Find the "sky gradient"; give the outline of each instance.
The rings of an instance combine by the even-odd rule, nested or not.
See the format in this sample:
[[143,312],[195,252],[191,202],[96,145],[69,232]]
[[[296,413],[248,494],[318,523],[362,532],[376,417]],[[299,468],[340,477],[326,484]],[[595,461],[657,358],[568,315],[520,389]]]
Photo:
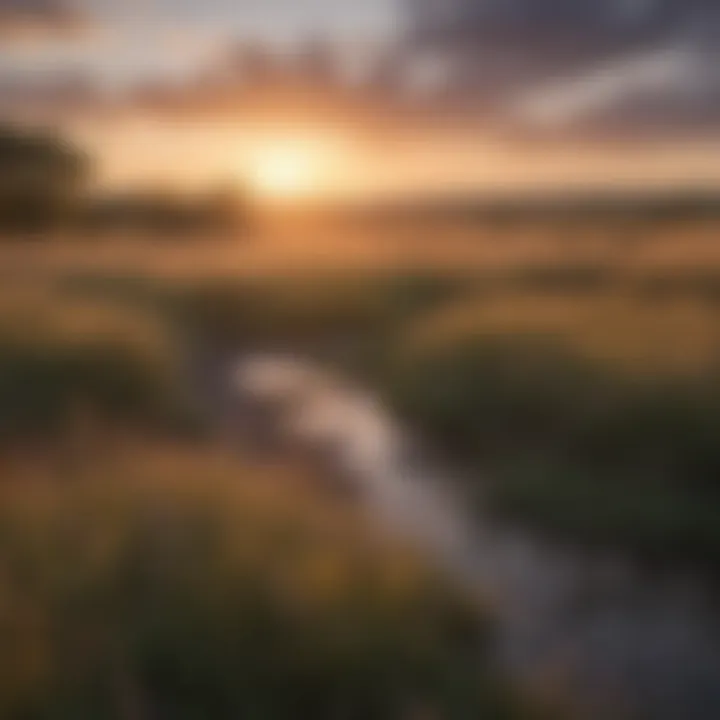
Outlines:
[[[417,153],[411,165],[433,162],[459,168],[472,138],[480,158],[492,158],[493,167],[501,167],[504,147],[508,164],[523,157],[527,167],[559,165],[558,158],[577,157],[580,167],[606,167],[605,148],[613,146],[618,168],[636,158],[647,170],[642,176],[654,180],[652,157],[676,158],[666,166],[678,168],[677,177],[716,181],[712,169],[696,158],[720,158],[720,2],[711,0],[326,0],[0,0],[0,115],[35,117],[83,126],[83,132],[109,155],[123,156],[123,149],[152,144],[152,126],[158,138],[169,136],[165,124],[196,126],[184,136],[190,146],[213,119],[226,125],[248,121],[285,119],[290,125],[316,122],[315,136],[356,116],[353,132],[378,108],[393,118],[398,135],[426,131],[428,119],[438,126],[418,141],[404,144],[406,153]],[[360,60],[373,82],[373,96],[313,98],[295,93],[270,111],[265,96],[264,117],[247,98],[247,67],[263,68],[256,48],[270,55],[280,53],[285,86],[308,69],[295,54],[303,46],[306,60],[312,38],[330,40],[344,61]],[[457,137],[458,160],[447,159],[451,137]],[[307,121],[308,104],[313,106],[316,120]],[[193,146],[192,157],[210,156]],[[632,169],[614,172],[619,182]],[[115,137],[118,147],[108,149],[108,137]],[[317,124],[320,104],[327,117]],[[138,131],[139,117],[151,120]]]

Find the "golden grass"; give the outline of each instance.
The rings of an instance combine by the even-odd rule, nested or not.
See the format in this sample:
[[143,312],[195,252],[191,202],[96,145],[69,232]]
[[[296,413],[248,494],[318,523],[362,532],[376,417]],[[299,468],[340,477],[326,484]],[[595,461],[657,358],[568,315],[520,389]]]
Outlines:
[[38,282],[4,288],[0,296],[0,428],[4,451],[26,440],[72,435],[79,427],[116,426],[118,430],[129,425],[159,428],[194,421],[184,376],[184,359],[173,329],[150,310],[106,298],[88,297],[62,292],[51,285]]
[[432,353],[475,339],[499,337],[512,338],[530,337],[575,353],[599,364],[644,374],[666,373],[700,374],[716,370],[720,359],[720,309],[700,300],[678,298],[649,301],[619,293],[582,294],[576,295],[499,292],[473,299],[464,299],[421,319],[408,331],[403,344],[410,353]]
[[56,291],[50,284],[35,283],[30,285],[5,287],[0,295],[0,342],[6,345],[12,344],[32,347],[49,352],[75,349],[94,344],[109,344],[119,347],[131,347],[149,360],[157,361],[168,357],[173,351],[166,326],[147,312],[122,306],[117,303],[77,297]]
[[[146,708],[174,703],[202,716],[220,703],[229,718],[261,709],[264,717],[294,717],[299,703],[311,702],[315,717],[335,717],[340,706],[366,703],[371,716],[394,717],[393,705],[415,697],[439,708],[452,701],[443,684],[448,662],[461,661],[463,642],[453,628],[483,626],[483,613],[411,550],[369,528],[360,512],[336,503],[291,467],[264,468],[244,459],[202,450],[169,447],[132,453],[106,467],[89,466],[71,479],[54,477],[51,470],[31,485],[8,476],[0,487],[0,711],[3,717],[48,717],[95,708],[93,717],[115,717],[124,699],[118,692],[118,674],[130,679]],[[482,677],[481,668],[464,662],[455,669],[469,680]]]

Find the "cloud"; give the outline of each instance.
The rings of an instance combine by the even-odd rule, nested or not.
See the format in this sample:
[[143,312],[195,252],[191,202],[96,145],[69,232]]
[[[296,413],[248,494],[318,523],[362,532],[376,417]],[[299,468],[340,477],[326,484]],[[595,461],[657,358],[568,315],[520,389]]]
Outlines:
[[689,98],[708,89],[705,85],[707,70],[698,54],[685,50],[674,49],[647,53],[604,63],[580,75],[537,86],[522,94],[511,107],[519,118],[540,127],[560,128],[611,109],[645,102],[649,99],[683,95]]
[[5,44],[9,42],[21,42],[31,39],[44,39],[74,35],[87,29],[89,20],[85,13],[78,7],[62,0],[0,0],[0,42]]
[[[409,10],[407,44],[417,61],[416,72],[404,76],[432,101],[403,108],[403,117],[435,115],[523,139],[672,138],[697,134],[720,134],[720,0],[404,0]],[[347,100],[348,114],[362,115],[368,95],[328,91],[302,82],[302,63],[296,58],[275,58],[261,44],[254,48],[236,40],[265,27],[300,30],[333,11],[346,25],[359,19],[348,0],[129,0],[0,0],[0,43],[20,36],[65,37],[89,26],[116,26],[118,38],[114,45],[106,41],[81,57],[77,51],[67,65],[87,70],[102,89],[130,88],[117,102],[129,111],[190,118],[195,115],[224,117],[253,112],[331,112]],[[41,87],[32,92],[52,104],[83,107],[108,106],[103,94],[84,89],[81,82],[63,82],[61,89]],[[389,93],[366,102],[380,115],[387,99],[388,114],[404,100]],[[257,78],[258,93],[248,89],[248,76]]]
[[554,70],[562,74],[581,65],[588,65],[616,56],[684,41],[704,42],[720,35],[720,4],[713,0],[562,0],[414,0],[409,3],[417,43],[439,47],[469,61],[483,59],[489,60],[489,68],[477,67],[481,74],[500,65],[512,65],[518,74],[538,75]]
[[450,83],[458,97],[472,97],[497,126],[537,135],[584,134],[588,137],[676,135],[696,131],[715,132],[720,114],[720,26],[720,2],[716,0],[468,0],[410,0],[414,11],[413,46],[451,58],[454,68]]
[[584,72],[559,80],[537,85],[510,102],[501,114],[501,121],[521,134],[544,138],[555,136],[563,138],[575,137],[583,140],[659,139],[718,137],[720,126],[720,54],[691,46],[647,52],[602,63]]

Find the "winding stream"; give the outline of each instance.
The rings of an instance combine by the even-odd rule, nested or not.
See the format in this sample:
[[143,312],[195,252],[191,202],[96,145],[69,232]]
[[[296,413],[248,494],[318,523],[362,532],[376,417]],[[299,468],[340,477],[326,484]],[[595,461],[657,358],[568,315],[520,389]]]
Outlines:
[[499,660],[517,676],[565,683],[587,700],[593,718],[619,718],[619,707],[648,720],[712,720],[720,717],[720,610],[701,581],[690,576],[656,577],[621,558],[590,556],[579,550],[550,544],[527,532],[498,524],[489,514],[475,511],[470,518],[454,473],[434,466],[373,394],[307,361],[289,356],[262,355],[243,359],[229,370],[232,404],[268,411],[273,434],[302,447],[327,453],[384,531],[400,533],[418,543],[464,584],[495,601],[498,614]]

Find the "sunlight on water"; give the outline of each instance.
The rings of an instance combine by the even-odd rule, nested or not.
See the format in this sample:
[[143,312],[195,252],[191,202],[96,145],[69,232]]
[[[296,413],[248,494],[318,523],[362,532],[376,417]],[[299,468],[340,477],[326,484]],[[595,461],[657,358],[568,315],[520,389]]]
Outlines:
[[341,468],[350,472],[357,480],[358,490],[372,509],[391,529],[412,535],[442,557],[447,564],[457,565],[465,551],[467,531],[458,511],[429,485],[428,477],[418,477],[408,461],[410,453],[409,439],[389,418],[381,402],[367,393],[351,388],[297,360],[273,357],[263,357],[243,361],[235,376],[237,387],[255,397],[282,404],[284,409],[278,421],[279,431],[292,440],[332,449]]
[[629,562],[617,557],[588,558],[580,551],[551,545],[522,531],[501,526],[482,513],[471,516],[451,472],[433,467],[426,454],[395,421],[377,398],[315,365],[293,356],[255,356],[238,363],[232,382],[239,396],[277,409],[276,431],[289,442],[330,451],[339,472],[350,477],[365,508],[386,532],[398,533],[419,544],[470,589],[495,602],[498,613],[500,659],[518,674],[534,677],[550,674],[591,694],[595,709],[626,699],[654,720],[677,717],[680,707],[686,720],[707,720],[707,707],[720,708],[720,685],[717,681],[720,653],[716,640],[720,626],[703,589],[685,581],[651,581]]

